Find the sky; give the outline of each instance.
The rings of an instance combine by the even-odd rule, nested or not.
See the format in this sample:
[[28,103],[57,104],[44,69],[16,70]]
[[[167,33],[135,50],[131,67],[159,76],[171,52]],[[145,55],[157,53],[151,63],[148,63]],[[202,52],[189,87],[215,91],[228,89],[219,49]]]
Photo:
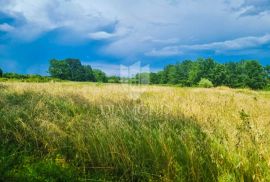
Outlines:
[[189,59],[206,58],[210,57],[220,62],[237,61],[244,59],[253,59],[258,60],[263,64],[270,63],[270,0],[135,0],[30,0],[0,0],[0,67],[6,72],[13,72],[46,75],[50,59],[78,58],[85,64],[89,64],[94,68],[103,69],[108,75],[117,75],[121,65],[128,66],[140,61],[143,66],[148,65],[152,71],[160,70],[166,65]]

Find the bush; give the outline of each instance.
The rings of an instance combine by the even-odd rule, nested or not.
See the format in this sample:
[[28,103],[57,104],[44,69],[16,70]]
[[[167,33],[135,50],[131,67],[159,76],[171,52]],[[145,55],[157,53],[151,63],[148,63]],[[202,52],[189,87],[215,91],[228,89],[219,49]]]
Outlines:
[[267,84],[264,89],[266,91],[270,91],[270,84]]
[[210,88],[214,87],[213,83],[209,80],[204,78],[202,78],[199,83],[198,82],[199,87],[206,88]]

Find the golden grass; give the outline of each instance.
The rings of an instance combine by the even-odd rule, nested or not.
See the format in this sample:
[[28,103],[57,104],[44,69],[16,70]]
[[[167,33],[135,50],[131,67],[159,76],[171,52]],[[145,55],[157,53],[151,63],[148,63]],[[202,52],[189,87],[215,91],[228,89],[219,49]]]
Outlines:
[[[96,169],[105,168],[106,173],[110,173],[111,168],[119,168],[121,180],[138,180],[179,181],[183,180],[194,181],[206,180],[207,176],[200,175],[202,169],[192,162],[198,161],[191,159],[198,157],[200,149],[192,151],[196,144],[202,142],[199,135],[190,136],[186,133],[182,134],[179,127],[175,123],[184,121],[191,122],[205,134],[207,144],[210,148],[206,150],[215,168],[209,170],[216,170],[214,177],[209,176],[208,180],[227,181],[237,181],[241,180],[264,181],[270,180],[270,92],[255,91],[240,89],[231,89],[224,87],[208,89],[196,88],[185,88],[153,86],[137,86],[110,84],[78,83],[3,83],[2,92],[14,94],[33,93],[47,95],[37,100],[29,98],[28,112],[38,125],[39,132],[35,133],[32,125],[22,118],[18,117],[22,128],[38,141],[51,153],[58,150],[67,136],[72,138],[72,145],[76,153],[72,158],[85,171],[87,167]],[[182,157],[176,153],[181,149],[173,147],[181,144],[182,139],[189,150],[188,155],[191,168],[184,169],[177,157]],[[73,114],[63,114],[61,108],[50,109],[54,103],[52,99],[57,98],[69,101],[68,104],[74,104],[70,109]],[[140,170],[147,161],[147,155],[153,165],[151,170],[146,170],[144,175]],[[14,133],[17,143],[24,143],[25,137],[20,130]],[[64,153],[62,158],[56,160],[62,164],[69,160]],[[134,125],[127,124],[128,120],[139,123],[139,129],[134,129]],[[123,170],[120,166],[127,169],[126,173],[131,173],[131,175],[123,174]],[[83,111],[75,110],[78,105],[83,107]],[[37,135],[43,132],[47,134],[42,135],[42,139]],[[184,139],[194,136],[195,140]],[[154,124],[152,120],[157,120],[158,125]],[[187,173],[186,177],[177,175]],[[208,159],[199,159],[209,163]],[[140,161],[137,167],[136,160]],[[48,111],[54,111],[53,115]],[[140,171],[139,175],[134,173]]]

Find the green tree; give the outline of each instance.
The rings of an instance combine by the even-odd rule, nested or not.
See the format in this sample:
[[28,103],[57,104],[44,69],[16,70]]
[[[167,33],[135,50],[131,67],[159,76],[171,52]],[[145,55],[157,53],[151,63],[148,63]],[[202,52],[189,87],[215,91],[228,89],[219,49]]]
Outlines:
[[189,81],[194,85],[198,83],[202,78],[204,78],[208,79],[212,81],[213,75],[213,71],[217,63],[212,59],[211,58],[205,59],[200,58],[195,62],[193,64],[190,71],[189,76]]
[[85,65],[87,66],[83,66],[84,74],[83,78],[84,77],[83,81],[94,81],[95,80],[95,76],[93,72],[92,67],[89,65]]
[[3,75],[3,72],[1,68],[0,69],[0,77],[4,76]]
[[176,66],[176,76],[177,84],[179,84],[183,86],[191,86],[191,83],[189,81],[189,74],[191,69],[193,65],[193,62],[190,60],[186,60],[181,63],[178,63]]
[[158,73],[152,73],[154,72],[150,73],[150,83],[153,84],[159,84],[160,83],[160,79]]
[[65,60],[59,61],[55,59],[54,59],[50,61],[49,72],[52,77],[58,78],[64,80],[71,80],[72,76],[71,75],[70,69],[68,64]]
[[175,65],[171,65],[166,68],[167,70],[166,69],[167,77],[167,83],[170,84],[177,84],[177,70]]
[[102,71],[98,69],[94,69],[93,71],[94,77],[96,82],[104,82],[104,83],[108,82],[108,80],[106,74]]
[[212,88],[214,86],[212,82],[210,80],[203,78],[199,81],[199,84],[198,82],[199,87],[206,88]]
[[227,78],[227,74],[226,69],[224,64],[216,64],[212,71],[211,79],[214,85],[217,86],[225,85],[226,83]]
[[163,84],[165,81],[164,77],[165,79],[164,72],[165,71],[160,71],[158,72],[157,73],[157,79],[159,84]]
[[238,63],[232,62],[226,63],[225,66],[227,76],[226,77],[225,85],[234,88],[241,88],[246,87],[245,81],[247,78],[247,76],[245,72],[245,68],[243,62],[243,61],[239,62],[236,62]]
[[160,71],[159,70],[158,75],[160,79],[160,84],[167,84],[168,82],[167,74],[168,74],[166,70],[162,70],[164,71]]
[[270,65],[266,65],[268,66],[265,66],[264,70],[265,70],[267,76],[268,82],[270,79]]
[[85,66],[81,64],[80,60],[76,59],[72,59],[58,60],[54,59],[50,61],[50,63],[49,72],[52,77],[58,78],[63,80],[80,81],[95,81],[95,76],[91,66],[87,65]]
[[254,89],[261,89],[265,87],[267,83],[267,75],[264,68],[263,67],[258,61],[250,60],[246,60],[248,61],[242,61],[235,63],[232,62],[225,64],[227,77],[226,84],[231,87],[235,88],[244,87],[248,87]]
[[161,76],[161,83],[164,84],[175,84],[177,82],[176,77],[176,69],[174,65],[170,64],[171,65],[168,65],[165,67],[163,72]]
[[109,77],[108,78],[108,83],[120,83],[121,82],[121,78],[118,76],[111,76]]
[[29,78],[29,75],[26,75],[14,73],[3,73],[3,77],[5,78],[14,79],[25,79]]
[[263,67],[259,62],[254,60],[249,60],[251,61],[245,61],[244,64],[245,70],[247,77],[245,81],[246,85],[249,87],[253,89],[261,89],[265,87],[267,83],[267,75]]
[[63,60],[67,63],[69,70],[69,71],[71,75],[68,76],[70,76],[69,80],[76,81],[86,81],[85,78],[85,70],[80,61],[81,60],[75,59],[65,59],[67,60]]

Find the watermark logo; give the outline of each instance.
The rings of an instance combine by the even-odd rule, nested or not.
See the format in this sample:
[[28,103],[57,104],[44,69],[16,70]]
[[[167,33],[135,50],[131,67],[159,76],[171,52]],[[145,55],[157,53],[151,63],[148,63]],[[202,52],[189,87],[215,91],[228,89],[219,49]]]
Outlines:
[[129,66],[121,65],[120,66],[120,73],[121,83],[124,84],[123,90],[124,89],[128,89],[127,92],[132,99],[137,100],[143,92],[143,88],[140,86],[150,84],[150,66],[148,65],[142,66],[141,62],[139,61]]

